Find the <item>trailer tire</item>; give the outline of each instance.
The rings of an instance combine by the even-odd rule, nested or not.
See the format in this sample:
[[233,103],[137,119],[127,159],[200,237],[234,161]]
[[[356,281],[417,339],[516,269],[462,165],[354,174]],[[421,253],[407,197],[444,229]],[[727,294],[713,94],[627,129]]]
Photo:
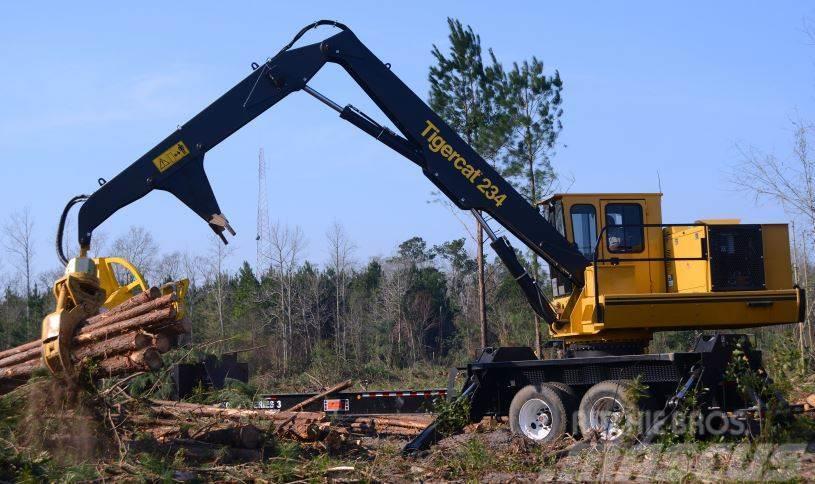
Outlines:
[[563,403],[569,415],[577,409],[579,402],[576,391],[570,386],[561,382],[547,382],[545,385],[549,386],[560,392]]
[[565,433],[567,426],[568,415],[561,396],[561,392],[552,387],[544,385],[528,385],[517,392],[511,403],[509,411],[509,422],[511,432],[533,442],[543,444],[555,441]]
[[632,385],[629,380],[607,380],[594,385],[585,393],[581,400],[578,411],[578,423],[581,434],[586,438],[595,433],[600,440],[608,443],[621,441],[627,437],[635,436],[639,429],[640,402],[635,400],[631,393]]
[[580,401],[574,388],[562,382],[547,382],[546,385],[554,389],[559,395],[566,411],[566,431],[571,434],[577,434],[577,429],[576,424],[577,418],[576,414],[578,407]]

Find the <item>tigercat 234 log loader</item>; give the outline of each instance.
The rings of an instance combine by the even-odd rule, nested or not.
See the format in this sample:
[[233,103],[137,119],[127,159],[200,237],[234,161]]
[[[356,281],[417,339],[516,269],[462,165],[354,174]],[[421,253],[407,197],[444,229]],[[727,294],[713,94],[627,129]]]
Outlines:
[[[466,382],[456,398],[470,400],[470,417],[475,422],[486,416],[508,416],[512,431],[534,441],[549,442],[571,428],[583,433],[597,431],[602,439],[613,440],[623,435],[625,421],[637,413],[643,401],[632,402],[627,390],[635,378],[647,387],[649,406],[666,409],[662,423],[692,390],[721,428],[751,411],[760,413],[766,404],[755,390],[748,399],[726,375],[727,367],[738,358],[761,375],[761,353],[751,348],[745,335],[725,334],[700,335],[692,351],[651,355],[645,352],[654,332],[666,330],[725,330],[802,322],[805,292],[793,285],[787,226],[779,224],[746,225],[730,219],[668,224],[661,219],[660,194],[561,194],[543,202],[545,218],[434,112],[342,23],[321,20],[303,28],[283,49],[263,63],[254,63],[247,77],[109,181],[103,183],[92,195],[75,197],[69,205],[82,202],[78,216],[79,256],[68,264],[68,278],[86,271],[85,283],[93,283],[94,264],[85,263],[94,230],[118,210],[157,189],[170,192],[202,218],[226,242],[224,231],[234,234],[214,195],[202,165],[205,153],[288,95],[302,90],[337,112],[339,116],[417,165],[426,177],[460,209],[470,211],[483,227],[494,250],[517,281],[534,312],[544,320],[552,337],[563,343],[564,358],[541,360],[530,348],[485,348],[478,359],[466,367]],[[394,132],[352,106],[339,105],[307,85],[314,75],[328,62],[341,65],[400,132]],[[555,298],[550,302],[519,261],[507,237],[496,235],[487,222],[491,218],[549,264]],[[308,29],[330,25],[340,31],[320,42],[295,48],[294,44]],[[406,447],[406,451],[418,451],[439,437],[434,424]]]

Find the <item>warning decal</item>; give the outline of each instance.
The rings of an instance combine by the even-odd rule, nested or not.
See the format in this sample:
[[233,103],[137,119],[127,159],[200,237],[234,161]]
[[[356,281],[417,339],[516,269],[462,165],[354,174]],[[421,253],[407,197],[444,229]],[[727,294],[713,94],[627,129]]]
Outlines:
[[153,160],[153,163],[160,172],[164,172],[190,153],[183,141],[180,141],[173,145]]

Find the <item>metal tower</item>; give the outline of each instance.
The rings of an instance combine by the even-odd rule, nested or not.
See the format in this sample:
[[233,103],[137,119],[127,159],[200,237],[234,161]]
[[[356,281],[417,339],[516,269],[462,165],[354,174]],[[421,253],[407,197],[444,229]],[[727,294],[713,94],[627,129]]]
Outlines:
[[269,265],[268,258],[269,254],[270,228],[268,214],[268,202],[266,172],[266,163],[264,149],[260,147],[258,161],[258,189],[257,222],[257,230],[256,243],[257,247],[256,264],[256,274],[259,279],[267,270]]

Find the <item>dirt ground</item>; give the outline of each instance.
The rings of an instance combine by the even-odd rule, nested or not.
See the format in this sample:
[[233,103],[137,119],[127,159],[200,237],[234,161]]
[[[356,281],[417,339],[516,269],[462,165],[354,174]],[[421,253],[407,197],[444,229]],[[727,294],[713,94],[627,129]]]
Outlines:
[[695,442],[690,444],[652,445],[645,447],[604,446],[568,440],[547,447],[530,444],[512,435],[504,426],[454,436],[442,441],[422,456],[404,457],[399,454],[404,440],[366,438],[359,441],[370,459],[348,463],[344,478],[396,482],[422,481],[519,482],[560,481],[696,481],[700,482],[743,481],[815,481],[815,443],[784,444],[716,443]]
[[67,468],[45,467],[36,472],[31,462],[9,462],[26,467],[18,469],[13,480],[27,476],[31,481],[152,482],[480,482],[488,483],[560,481],[644,481],[720,482],[767,481],[815,481],[815,443],[772,445],[742,443],[698,443],[642,447],[602,446],[568,439],[551,446],[534,445],[511,435],[505,426],[498,425],[444,439],[420,456],[402,456],[401,451],[407,438],[352,437],[341,447],[330,448],[321,442],[299,443],[280,439],[263,460],[243,463],[221,459],[197,461],[179,453],[141,452],[133,448],[125,455],[90,461]]
[[[145,432],[134,413],[130,417],[135,430],[127,433],[121,423],[113,433],[103,429],[105,422],[114,422],[89,401],[68,410],[52,400],[58,392],[29,385],[28,391],[0,398],[0,429],[7,429],[0,437],[0,481],[185,482],[430,482],[653,481],[731,482],[736,481],[815,481],[815,441],[810,441],[815,421],[802,415],[791,422],[806,432],[780,434],[766,441],[793,443],[780,444],[741,440],[728,442],[697,441],[669,444],[604,446],[590,440],[578,441],[568,437],[552,445],[537,445],[510,434],[506,424],[488,420],[467,427],[465,433],[446,438],[418,456],[403,456],[401,452],[408,437],[379,438],[348,433],[341,439],[308,440],[279,433],[269,421],[255,422],[264,435],[264,447],[244,452],[229,452],[231,444],[195,454],[182,437],[175,446],[155,444],[154,435]],[[169,421],[165,424],[176,428],[179,422]],[[96,431],[90,432],[90,424],[96,425]],[[806,435],[796,439],[789,435]],[[93,441],[95,446],[82,446]]]

